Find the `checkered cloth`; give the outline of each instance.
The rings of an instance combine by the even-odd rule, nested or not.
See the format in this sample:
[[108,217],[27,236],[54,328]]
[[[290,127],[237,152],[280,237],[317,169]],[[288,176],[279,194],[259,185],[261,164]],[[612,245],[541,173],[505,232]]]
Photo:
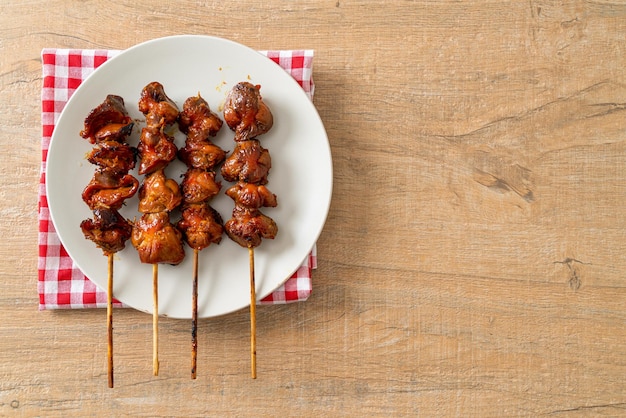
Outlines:
[[[49,215],[45,184],[46,159],[52,134],[61,112],[68,100],[81,83],[99,66],[120,52],[111,50],[75,50],[46,48],[42,50],[43,74],[42,103],[42,159],[39,189],[38,280],[39,310],[52,309],[96,308],[106,307],[107,301],[106,290],[100,289],[79,270],[61,244]],[[259,302],[259,304],[282,304],[307,300],[312,290],[311,279],[312,269],[318,267],[315,246],[299,269],[279,288]],[[312,100],[314,85],[312,78],[313,50],[295,50],[293,51],[260,51],[290,73]],[[115,301],[113,306],[122,307],[122,303]]]

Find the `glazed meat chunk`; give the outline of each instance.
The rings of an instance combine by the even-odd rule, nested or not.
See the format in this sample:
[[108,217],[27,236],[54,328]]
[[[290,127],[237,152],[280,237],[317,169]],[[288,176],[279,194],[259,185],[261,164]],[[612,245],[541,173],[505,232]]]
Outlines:
[[264,102],[260,93],[260,86],[252,84],[248,82],[240,82],[233,87],[227,96],[224,106],[224,119],[226,123],[235,133],[235,141],[244,141],[252,139],[269,131],[273,125],[273,117],[269,108]]
[[223,123],[216,114],[212,112],[207,102],[199,95],[187,99],[183,105],[183,109],[178,118],[178,124],[181,131],[186,134],[188,139],[193,141],[206,140],[216,135],[221,128]]
[[131,242],[138,252],[139,256],[141,262],[150,264],[161,263],[176,265],[183,261],[185,256],[181,233],[175,226],[170,223],[168,212],[159,212],[157,213],[147,213],[142,215],[140,219],[135,222],[132,231]]
[[186,142],[184,147],[179,150],[178,155],[179,159],[187,165],[188,167],[205,170],[211,170],[225,160],[225,152],[218,146],[207,140],[192,140],[188,139]]
[[93,210],[94,219],[87,219],[81,222],[80,227],[85,237],[95,243],[97,247],[101,249],[105,255],[113,254],[125,248],[126,241],[130,238],[132,231],[132,225],[114,209],[102,208]]
[[271,192],[266,186],[242,182],[238,182],[238,183],[226,190],[226,194],[234,200],[236,205],[251,209],[257,209],[261,207],[277,207],[277,202],[276,195]]
[[164,171],[161,169],[146,176],[139,190],[139,211],[143,213],[152,213],[166,211],[170,211],[179,206],[182,200],[180,189],[176,181],[165,176]]
[[248,141],[237,142],[235,149],[231,155],[226,159],[221,169],[221,174],[226,181],[232,182],[241,181],[249,183],[262,184],[267,184],[267,176],[271,166],[271,158],[269,152],[261,146],[258,140],[250,140]]
[[135,167],[136,162],[137,150],[126,143],[109,140],[98,142],[98,143],[87,155],[87,160],[91,163],[98,166],[101,171],[107,171],[114,174],[119,175],[127,173]]
[[226,222],[224,229],[227,234],[230,238],[241,246],[247,248],[253,248],[260,245],[263,238],[268,239],[274,239],[278,230],[276,223],[269,217],[263,214],[257,209],[248,209],[236,205],[233,211],[233,217]]
[[163,168],[176,158],[178,149],[174,143],[174,138],[169,136],[164,133],[162,128],[156,127],[144,127],[141,132],[140,142],[137,148],[140,160],[139,170],[139,174],[148,174]]
[[221,184],[215,178],[215,173],[211,171],[206,171],[198,169],[188,169],[185,174],[181,184],[183,199],[186,203],[198,203],[209,200],[218,194],[221,189]]
[[84,121],[84,127],[80,133],[81,137],[85,138],[92,144],[102,140],[122,140],[131,132],[133,125],[132,119],[129,116],[125,107],[123,98],[116,95],[107,95],[104,101],[90,112]]
[[167,96],[161,83],[157,82],[151,82],[142,89],[141,96],[138,105],[139,109],[146,117],[146,123],[150,126],[164,126],[173,124],[177,120],[179,112],[177,105]]
[[219,244],[223,233],[223,222],[219,213],[206,203],[192,204],[184,207],[182,211],[182,219],[176,224],[183,234],[184,239],[191,248],[198,250],[208,247],[212,243]]
[[95,173],[90,182],[83,191],[82,195],[82,199],[92,210],[102,208],[119,209],[123,204],[124,200],[133,196],[137,191],[139,187],[139,181],[130,174],[120,176],[107,172],[101,171]]

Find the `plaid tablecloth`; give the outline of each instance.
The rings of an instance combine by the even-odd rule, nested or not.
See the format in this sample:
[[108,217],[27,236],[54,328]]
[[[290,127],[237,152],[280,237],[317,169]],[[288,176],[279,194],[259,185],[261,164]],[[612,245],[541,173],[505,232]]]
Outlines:
[[[106,307],[107,301],[106,290],[100,289],[80,271],[61,244],[49,215],[45,185],[45,177],[47,153],[54,128],[65,105],[78,86],[99,66],[120,52],[112,50],[87,50],[44,48],[42,52],[43,73],[42,100],[42,149],[41,172],[39,188],[38,280],[39,310],[52,309],[96,308]],[[259,302],[259,304],[281,304],[307,300],[312,290],[311,277],[312,269],[316,268],[317,261],[315,246],[299,269],[279,288]],[[301,86],[307,95],[312,98],[314,91],[312,76],[313,51],[309,50],[260,51],[290,73]],[[115,301],[114,306],[121,307],[122,303]]]

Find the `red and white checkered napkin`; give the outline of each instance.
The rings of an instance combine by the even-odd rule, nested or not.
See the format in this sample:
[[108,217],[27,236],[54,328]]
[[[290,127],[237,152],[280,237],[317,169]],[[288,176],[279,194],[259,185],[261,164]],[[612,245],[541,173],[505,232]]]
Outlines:
[[[106,307],[107,299],[106,291],[99,288],[80,271],[61,244],[49,215],[45,184],[46,159],[52,134],[62,110],[70,97],[78,87],[96,68],[119,52],[108,50],[75,50],[46,48],[42,50],[43,74],[42,101],[42,160],[39,190],[39,240],[38,275],[39,309],[58,309]],[[307,300],[312,290],[311,279],[312,269],[316,268],[317,260],[315,246],[299,269],[279,288],[258,303],[263,304],[282,304]],[[290,73],[308,95],[311,99],[315,90],[312,75],[313,50],[295,50],[293,51],[260,51]],[[114,306],[124,306],[117,301]]]

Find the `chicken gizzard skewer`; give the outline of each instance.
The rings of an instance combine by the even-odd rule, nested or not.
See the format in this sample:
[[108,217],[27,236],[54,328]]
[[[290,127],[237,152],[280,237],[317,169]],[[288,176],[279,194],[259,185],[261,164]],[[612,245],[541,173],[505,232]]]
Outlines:
[[231,89],[226,98],[224,106],[224,121],[235,134],[236,148],[227,159],[221,169],[221,173],[225,181],[239,182],[225,193],[235,201],[232,218],[225,223],[224,228],[229,238],[244,248],[248,248],[249,256],[250,306],[250,333],[251,377],[256,380],[256,288],[254,248],[261,244],[262,238],[273,239],[276,235],[278,229],[276,223],[259,210],[260,206],[273,207],[277,205],[276,198],[264,185],[268,182],[267,176],[271,166],[271,159],[268,151],[262,147],[257,137],[268,132],[273,125],[273,115],[261,96],[259,85],[254,85],[248,82],[239,82]]
[[79,135],[95,146],[87,156],[88,161],[97,167],[93,177],[82,193],[83,200],[93,212],[93,218],[81,221],[80,227],[85,237],[95,243],[107,257],[107,371],[109,388],[114,388],[113,345],[113,298],[114,254],[125,248],[125,243],[131,237],[132,226],[118,211],[124,201],[134,195],[138,188],[138,181],[128,173],[135,166],[136,150],[126,143],[126,138],[132,131],[133,123],[126,110],[123,98],[115,95],[108,95],[102,103],[91,111],[85,119],[83,129]]
[[177,265],[183,261],[185,254],[180,231],[171,224],[169,212],[180,205],[182,198],[178,184],[165,176],[164,170],[171,161],[176,158],[177,148],[174,143],[174,139],[165,132],[166,128],[176,123],[179,113],[177,105],[166,95],[163,85],[157,82],[151,82],[143,88],[138,104],[139,110],[145,115],[146,125],[141,132],[138,150],[140,160],[139,174],[146,174],[139,192],[139,211],[144,214],[134,222],[131,241],[137,250],[141,263],[152,264],[153,312],[153,375],[157,376],[159,372],[158,341],[159,298],[158,293],[158,265],[163,263]]
[[209,205],[209,201],[218,194],[221,188],[220,182],[216,180],[214,168],[224,160],[225,152],[219,147],[211,142],[210,138],[214,137],[221,128],[222,122],[216,114],[212,112],[207,102],[199,94],[194,97],[189,97],[184,104],[178,120],[180,130],[187,135],[185,145],[178,153],[179,157],[188,167],[181,184],[183,197],[182,218],[177,224],[178,229],[182,232],[184,241],[194,250],[192,286],[191,361],[191,378],[196,380],[197,372],[197,348],[198,296],[198,263],[199,251],[214,243],[219,245],[223,232],[223,221],[218,212]]

